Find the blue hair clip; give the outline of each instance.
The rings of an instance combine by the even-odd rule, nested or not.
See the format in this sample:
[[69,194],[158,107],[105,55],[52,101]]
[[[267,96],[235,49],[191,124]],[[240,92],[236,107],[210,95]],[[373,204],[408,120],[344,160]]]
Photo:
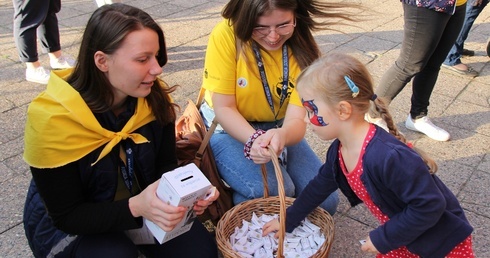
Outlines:
[[349,76],[344,76],[344,78],[348,86],[352,92],[352,96],[353,98],[357,97],[357,96],[359,93],[359,89],[355,84],[350,78]]

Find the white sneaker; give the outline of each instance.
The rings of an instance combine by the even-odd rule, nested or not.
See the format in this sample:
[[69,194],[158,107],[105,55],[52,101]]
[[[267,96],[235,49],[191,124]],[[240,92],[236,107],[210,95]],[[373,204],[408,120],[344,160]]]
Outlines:
[[389,132],[389,130],[387,126],[387,123],[381,118],[373,118],[368,114],[370,113],[366,113],[364,118],[367,122],[372,123],[380,127],[386,131]]
[[410,130],[416,131],[424,134],[433,139],[437,141],[446,141],[450,139],[450,135],[448,132],[441,128],[433,124],[427,116],[414,120],[412,119],[410,115],[408,115],[408,117],[405,123],[406,128]]
[[47,84],[49,80],[50,76],[50,71],[41,66],[40,67],[33,69],[26,68],[26,80],[29,81],[42,84]]
[[61,55],[59,58],[50,60],[50,65],[52,69],[61,69],[72,68],[75,66],[76,62],[76,60],[69,56]]

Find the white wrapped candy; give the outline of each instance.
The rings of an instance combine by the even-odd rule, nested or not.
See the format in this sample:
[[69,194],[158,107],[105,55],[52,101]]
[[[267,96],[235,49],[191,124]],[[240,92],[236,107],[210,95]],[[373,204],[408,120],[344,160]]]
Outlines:
[[[241,228],[236,227],[234,232],[230,237],[230,242],[234,250],[238,252],[242,257],[263,258],[276,257],[273,254],[277,251],[278,239],[274,238],[274,232],[262,237],[262,229],[264,224],[279,217],[276,215],[261,215],[260,217],[253,213],[250,222],[243,220]],[[309,257],[315,254],[321,245],[326,241],[324,236],[321,232],[321,228],[315,225],[306,218],[298,227],[294,229],[292,233],[286,233],[284,241],[284,254],[286,258],[296,258]]]

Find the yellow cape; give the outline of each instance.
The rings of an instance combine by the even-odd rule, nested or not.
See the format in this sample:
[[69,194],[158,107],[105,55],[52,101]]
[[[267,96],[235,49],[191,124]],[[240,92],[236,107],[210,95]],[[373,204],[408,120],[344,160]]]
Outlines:
[[137,144],[148,142],[146,138],[139,134],[131,132],[156,119],[144,98],[139,98],[135,112],[120,132],[114,132],[107,130],[101,126],[78,92],[64,80],[71,73],[71,69],[57,71],[53,71],[46,90],[38,95],[29,106],[27,113],[27,120],[25,130],[24,160],[31,166],[38,168],[53,168],[62,166],[80,159],[100,147],[106,144],[97,160],[94,160],[93,165],[106,155],[123,139],[131,138]]

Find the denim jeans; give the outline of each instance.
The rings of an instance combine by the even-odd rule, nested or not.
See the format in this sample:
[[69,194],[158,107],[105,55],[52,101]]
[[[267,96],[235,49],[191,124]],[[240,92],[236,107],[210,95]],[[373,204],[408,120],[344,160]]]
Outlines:
[[[261,166],[245,158],[243,152],[244,144],[238,141],[225,132],[222,128],[218,128],[210,139],[210,146],[214,154],[218,170],[222,178],[230,185],[233,190],[233,199],[235,205],[247,200],[263,197],[264,193]],[[297,197],[306,186],[317,174],[322,164],[320,160],[313,151],[304,139],[296,145],[291,146],[287,146],[287,164],[281,164],[282,174],[284,183],[285,195],[291,197]],[[268,189],[271,196],[278,195],[278,182],[276,178],[272,162],[266,163]],[[335,191],[319,206],[333,215],[336,211],[339,200],[337,191]],[[209,126],[214,116],[214,111],[207,106],[204,102],[201,106],[201,113],[207,126]],[[273,121],[268,123],[251,123],[254,128],[266,130],[277,126]]]
[[421,7],[403,4],[404,16],[404,37],[399,56],[392,67],[383,75],[378,86],[375,91],[378,96],[385,97],[389,101],[393,100],[410,81],[413,77],[411,104],[410,113],[412,118],[418,118],[427,115],[430,97],[438,77],[440,67],[459,34],[464,20],[466,5],[456,7],[455,13],[452,15],[431,10]]
[[461,31],[459,35],[446,58],[444,64],[451,66],[453,66],[461,63],[461,59],[464,47],[464,43],[467,38],[470,31],[474,22],[481,12],[489,2],[488,0],[483,0],[480,6],[474,6],[473,3],[477,0],[469,0],[466,4],[466,14],[463,26]]

